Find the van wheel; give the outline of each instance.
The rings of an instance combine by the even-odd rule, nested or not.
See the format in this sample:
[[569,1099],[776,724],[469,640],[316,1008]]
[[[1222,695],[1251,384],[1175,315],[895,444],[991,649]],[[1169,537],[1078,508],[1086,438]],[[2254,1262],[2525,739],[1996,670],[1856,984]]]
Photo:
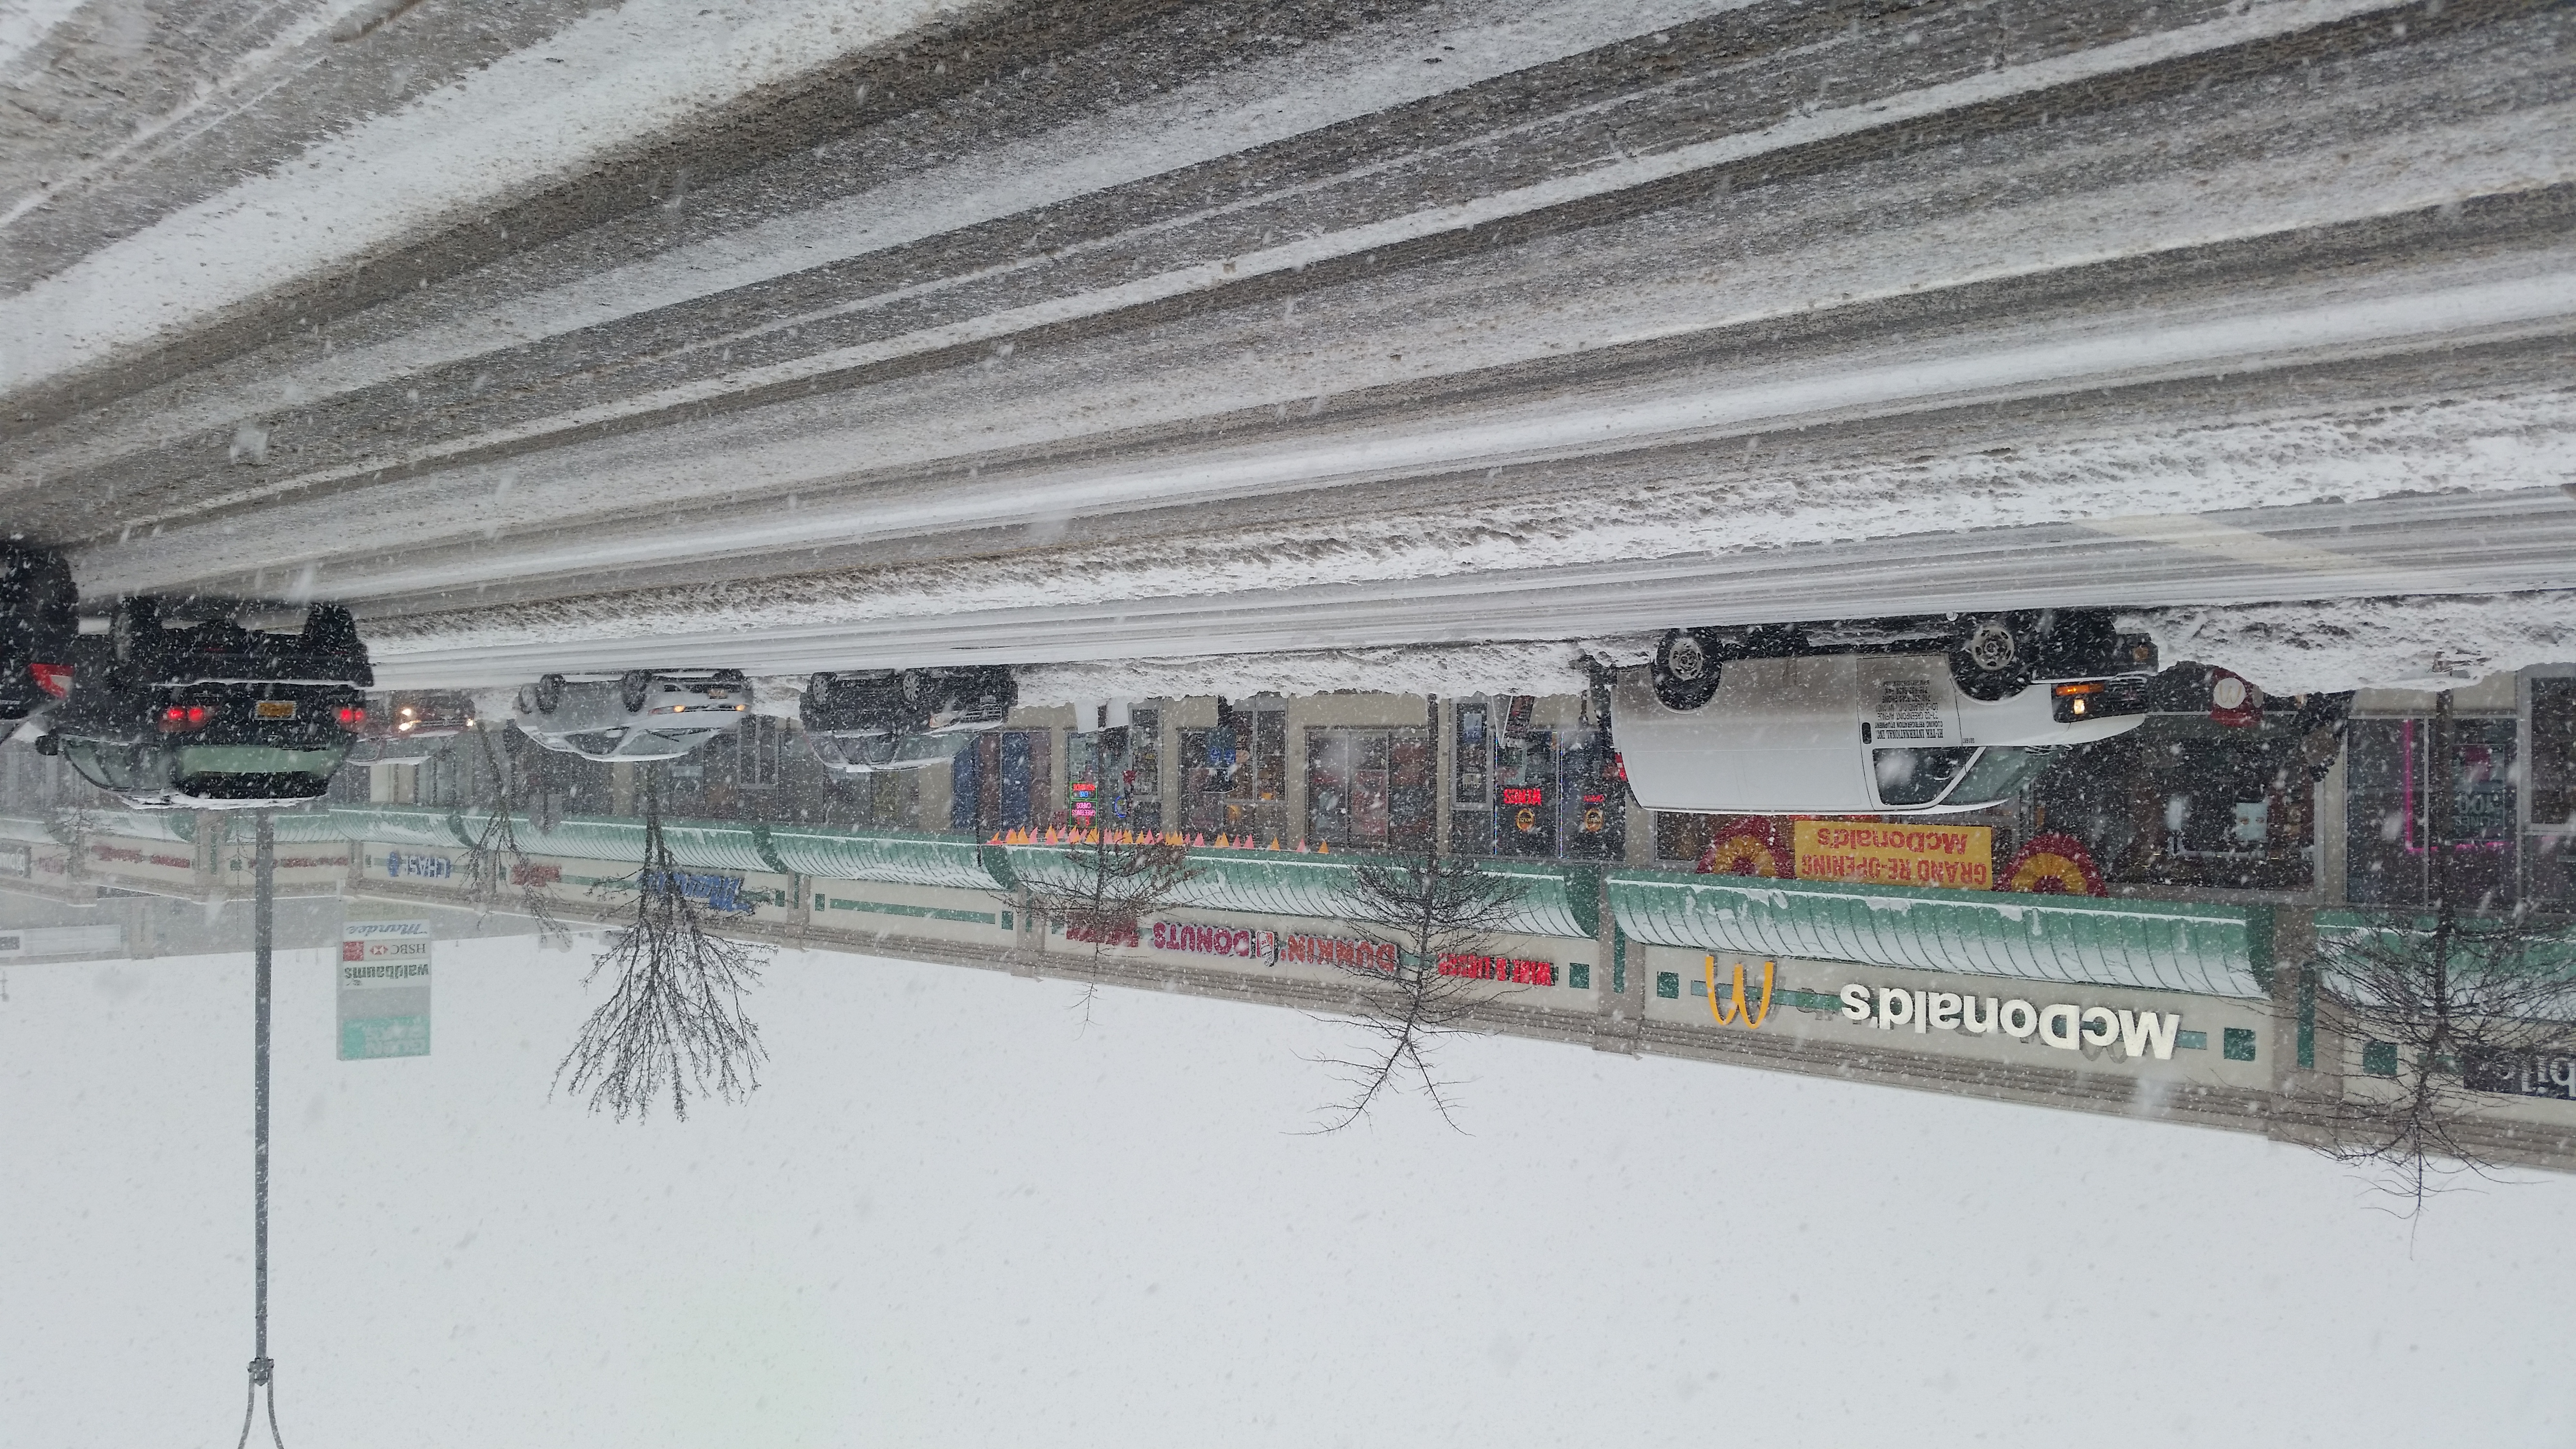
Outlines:
[[533,702],[540,714],[552,714],[561,703],[565,681],[561,674],[545,674],[538,680],[533,691]]
[[2028,684],[2036,642],[2004,615],[1972,616],[1949,658],[1955,685],[1970,698],[1991,703],[2011,696]]
[[1699,631],[1676,629],[1667,632],[1656,651],[1651,670],[1656,696],[1666,707],[1678,711],[1695,710],[1706,704],[1718,688],[1721,670],[1719,654],[1705,634]]
[[643,671],[628,671],[620,677],[620,700],[623,707],[630,713],[642,710],[648,702],[653,676]]

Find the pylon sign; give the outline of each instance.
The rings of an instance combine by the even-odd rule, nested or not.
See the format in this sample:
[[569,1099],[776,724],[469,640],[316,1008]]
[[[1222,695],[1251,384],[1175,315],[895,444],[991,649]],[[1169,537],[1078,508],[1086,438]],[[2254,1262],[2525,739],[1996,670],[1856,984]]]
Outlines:
[[338,972],[339,1059],[343,1061],[427,1055],[430,1050],[432,934],[426,920],[363,920],[344,922]]

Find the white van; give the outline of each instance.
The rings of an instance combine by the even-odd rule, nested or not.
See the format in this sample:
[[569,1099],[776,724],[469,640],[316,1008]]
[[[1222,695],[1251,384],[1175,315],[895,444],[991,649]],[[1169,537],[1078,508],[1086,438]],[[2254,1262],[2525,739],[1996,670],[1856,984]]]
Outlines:
[[[2004,802],[2048,764],[2057,749],[2119,736],[2143,722],[2152,649],[2126,638],[2074,660],[2021,641],[2019,668],[1995,658],[2014,644],[1972,637],[1957,642],[1987,651],[1961,662],[1942,652],[1882,653],[1790,652],[1750,657],[1709,631],[1675,631],[1668,635],[1654,665],[1619,670],[1611,700],[1614,739],[1632,795],[1643,808],[1704,813],[1933,815],[1970,811]],[[2050,664],[2093,665],[2087,677],[2050,678]]]

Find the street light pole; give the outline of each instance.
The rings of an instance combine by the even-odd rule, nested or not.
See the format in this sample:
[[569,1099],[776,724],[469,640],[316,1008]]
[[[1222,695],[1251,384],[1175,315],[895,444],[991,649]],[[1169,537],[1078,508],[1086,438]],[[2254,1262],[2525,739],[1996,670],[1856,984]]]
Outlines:
[[267,1346],[271,1015],[275,852],[273,820],[268,809],[255,811],[254,880],[255,1066],[255,1353],[248,1366],[249,1382],[240,1445],[246,1445],[256,1403],[262,1386],[268,1389],[268,1416],[273,1442],[283,1449],[275,1415],[273,1369]]

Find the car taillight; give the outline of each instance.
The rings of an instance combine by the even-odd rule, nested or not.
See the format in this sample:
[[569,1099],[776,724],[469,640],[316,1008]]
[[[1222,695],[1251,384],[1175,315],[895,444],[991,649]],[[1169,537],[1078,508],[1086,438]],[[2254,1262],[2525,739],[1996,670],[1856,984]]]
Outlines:
[[363,727],[367,717],[366,710],[360,706],[342,706],[337,711],[337,720],[342,728],[354,731]]
[[2059,722],[2074,722],[2088,719],[2101,712],[2098,707],[2104,687],[2100,682],[2088,681],[2053,685],[2054,718]]
[[202,704],[172,704],[163,710],[158,721],[158,731],[165,734],[196,731],[204,728],[213,716],[212,708]]
[[67,698],[73,672],[72,666],[65,664],[40,663],[31,663],[30,670],[35,682],[42,691],[57,699]]

